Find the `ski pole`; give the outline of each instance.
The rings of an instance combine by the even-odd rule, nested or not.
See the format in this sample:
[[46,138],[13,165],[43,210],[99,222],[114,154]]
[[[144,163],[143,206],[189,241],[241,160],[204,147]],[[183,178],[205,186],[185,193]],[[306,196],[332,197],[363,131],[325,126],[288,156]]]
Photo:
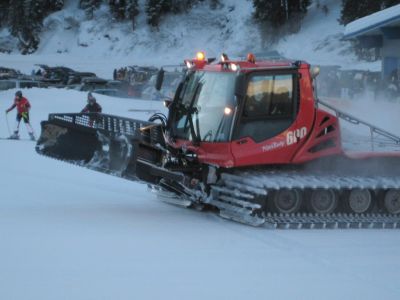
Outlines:
[[8,115],[9,114],[5,113],[6,115],[6,122],[9,135],[11,135],[11,133],[8,120]]

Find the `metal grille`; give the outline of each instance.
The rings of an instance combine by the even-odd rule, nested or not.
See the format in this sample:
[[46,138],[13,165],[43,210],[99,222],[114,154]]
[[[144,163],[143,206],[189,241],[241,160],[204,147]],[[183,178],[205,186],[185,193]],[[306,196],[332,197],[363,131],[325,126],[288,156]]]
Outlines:
[[[49,114],[49,121],[53,120],[58,122],[85,128],[98,130],[104,133],[108,133],[110,135],[121,135],[134,136],[139,129],[154,124],[150,122],[103,114],[91,113],[84,113],[80,114]],[[150,130],[150,139],[153,141],[158,141],[162,139],[162,133],[159,127],[155,127]]]

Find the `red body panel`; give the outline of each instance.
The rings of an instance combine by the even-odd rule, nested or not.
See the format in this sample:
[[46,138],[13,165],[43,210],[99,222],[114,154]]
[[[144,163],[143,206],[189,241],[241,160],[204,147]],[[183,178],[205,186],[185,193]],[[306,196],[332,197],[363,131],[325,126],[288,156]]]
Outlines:
[[219,166],[219,167],[230,168],[235,166],[234,158],[231,152],[231,143],[217,143],[201,142],[199,146],[194,146],[190,141],[178,140],[173,143],[169,145],[176,149],[184,149],[184,151],[189,151],[197,154],[198,160],[202,163]]
[[322,157],[331,155],[342,154],[343,152],[341,145],[341,139],[339,123],[337,118],[330,114],[322,110],[316,109],[316,118],[311,132],[303,146],[294,156],[292,162],[297,163],[301,163]]

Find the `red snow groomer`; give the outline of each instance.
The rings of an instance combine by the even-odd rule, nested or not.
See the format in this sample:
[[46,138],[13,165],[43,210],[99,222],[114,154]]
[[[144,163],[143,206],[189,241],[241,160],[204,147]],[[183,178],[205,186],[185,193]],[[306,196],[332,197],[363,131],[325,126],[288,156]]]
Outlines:
[[[400,228],[400,138],[317,100],[314,91],[314,82],[319,70],[302,61],[274,60],[257,60],[251,53],[245,60],[230,60],[224,53],[219,62],[205,57],[204,53],[199,53],[195,59],[185,61],[187,69],[172,101],[167,101],[169,115],[156,114],[148,122],[102,114],[51,114],[48,121],[42,121],[42,133],[36,147],[38,153],[125,178],[145,182],[170,202],[189,207],[216,210],[222,217],[250,225],[289,228],[365,228]],[[342,138],[339,119],[367,128],[371,134],[367,139],[354,135],[347,139]],[[164,73],[161,68],[157,80],[157,89],[161,88]],[[358,149],[367,146],[367,150]]]

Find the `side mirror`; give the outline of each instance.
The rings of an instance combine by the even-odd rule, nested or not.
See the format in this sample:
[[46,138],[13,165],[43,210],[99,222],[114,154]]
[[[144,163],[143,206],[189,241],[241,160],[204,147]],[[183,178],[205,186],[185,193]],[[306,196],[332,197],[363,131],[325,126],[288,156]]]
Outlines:
[[236,78],[235,87],[235,95],[238,96],[245,96],[246,94],[246,77],[244,73],[240,73]]
[[156,83],[155,87],[157,91],[160,91],[163,83],[164,75],[165,72],[162,67],[158,72],[157,75]]
[[163,103],[166,108],[169,108],[173,101],[171,100],[173,99],[166,98],[168,99],[164,99]]

